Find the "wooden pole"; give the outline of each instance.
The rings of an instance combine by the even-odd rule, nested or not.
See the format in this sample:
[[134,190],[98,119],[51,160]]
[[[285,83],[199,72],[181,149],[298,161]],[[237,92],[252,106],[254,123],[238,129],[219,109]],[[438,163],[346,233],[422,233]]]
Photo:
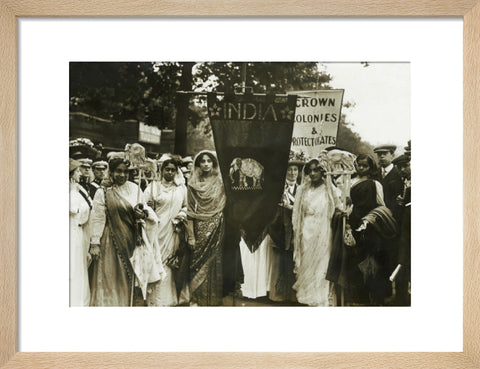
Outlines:
[[242,93],[245,94],[246,88],[246,70],[247,64],[246,62],[242,62],[242,77],[241,75],[242,81]]
[[138,183],[137,200],[137,204],[141,203],[140,202],[141,192],[141,181],[143,177],[143,169],[139,168],[139,178]]
[[[346,200],[349,195],[350,195],[351,181],[351,174],[349,173],[345,173],[341,175],[343,179],[342,194],[342,203],[345,208],[345,212],[347,209],[347,205]],[[344,243],[344,239],[346,228],[346,217],[345,215],[342,219],[342,248],[346,247],[345,246]],[[341,306],[345,306],[344,292],[344,288],[340,286],[341,290]]]
[[[130,306],[133,307],[134,297],[134,291],[136,279],[135,272],[132,267],[133,274],[130,295]],[[137,204],[141,203],[140,202],[141,194],[141,181],[143,177],[143,169],[139,167],[139,179],[138,183],[137,200]],[[137,232],[141,231],[140,230],[137,222]]]
[[[343,181],[342,190],[342,206],[343,204],[345,211],[346,209],[346,196],[347,176],[344,174],[342,174],[342,183]],[[343,250],[345,246],[344,243],[344,239],[346,227],[346,217],[342,215],[342,248]],[[345,306],[344,295],[344,289],[342,285],[341,288],[341,306]]]
[[[154,193],[156,185],[157,177],[157,172],[155,169],[155,172],[153,173],[151,185],[152,186],[150,194],[151,195],[150,198],[153,204],[152,208],[155,212],[155,197]],[[156,166],[156,170],[157,168],[158,169],[157,165]]]
[[[200,91],[199,92],[195,91],[177,91],[176,94],[179,95],[206,95],[209,93]],[[287,97],[291,95],[285,94],[275,94],[276,97]],[[256,96],[266,96],[266,94],[264,93],[254,93],[251,95]],[[225,93],[223,92],[215,92],[216,95],[225,95]]]
[[[186,94],[179,94],[177,91],[175,99],[176,110],[175,131],[174,153],[185,157],[187,150],[187,135],[188,113],[188,108],[190,96]],[[184,62],[182,65],[182,74],[179,88],[184,91],[192,92],[192,69],[195,64],[194,62]]]
[[176,109],[175,138],[174,149],[174,153],[182,156],[186,156],[187,146],[187,135],[188,113],[188,106],[190,98],[190,94],[181,94],[177,92],[175,101]]

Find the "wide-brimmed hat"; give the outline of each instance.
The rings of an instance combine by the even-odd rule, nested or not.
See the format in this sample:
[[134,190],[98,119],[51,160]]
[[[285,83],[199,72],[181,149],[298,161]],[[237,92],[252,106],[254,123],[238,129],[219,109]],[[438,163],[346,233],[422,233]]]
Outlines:
[[304,153],[301,153],[291,150],[289,156],[288,166],[295,165],[299,167],[300,170],[306,163],[307,161],[307,158]]
[[75,170],[76,169],[81,166],[81,163],[78,161],[71,158],[69,160],[69,172],[71,172]]
[[298,166],[300,168],[304,166],[305,165],[305,161],[299,160],[295,160],[295,159],[293,160],[289,160],[288,162],[288,166]]
[[94,146],[93,142],[87,138],[77,138],[69,141],[69,156],[76,160],[83,158],[93,159],[97,158],[100,153]]

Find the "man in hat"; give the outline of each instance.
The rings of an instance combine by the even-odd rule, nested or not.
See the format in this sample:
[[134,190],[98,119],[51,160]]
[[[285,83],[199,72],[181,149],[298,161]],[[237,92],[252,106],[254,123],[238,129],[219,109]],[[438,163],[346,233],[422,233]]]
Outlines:
[[[395,220],[399,220],[401,216],[401,209],[397,203],[397,197],[402,194],[403,188],[403,181],[400,172],[397,167],[393,164],[394,154],[396,147],[395,145],[382,145],[375,148],[374,151],[377,156],[379,166],[378,181],[382,184],[384,193],[384,200],[385,204],[391,211]],[[386,248],[385,263],[383,266],[387,272],[395,268],[399,249],[399,238],[398,236],[388,241],[388,248]],[[388,274],[384,277],[388,278]]]
[[399,215],[400,236],[398,244],[398,253],[396,256],[396,262],[392,266],[396,267],[401,266],[395,278],[396,295],[395,296],[395,304],[402,306],[410,306],[410,295],[408,291],[408,286],[410,282],[411,228],[411,180],[410,159],[409,155],[404,154],[394,159],[393,164],[397,167],[401,174],[403,181],[403,189],[402,194],[397,197],[397,204],[400,209]]
[[408,182],[409,183],[411,179],[410,156],[405,153],[405,154],[398,157],[393,160],[392,162],[400,172],[402,179],[404,183],[404,189]]
[[191,156],[187,156],[182,159],[182,161],[181,170],[183,174],[186,181],[186,183],[191,176],[193,168],[193,159]]
[[405,153],[405,155],[409,157],[410,159],[411,157],[411,140],[409,140],[407,146],[404,147]]
[[381,145],[374,148],[374,152],[377,156],[380,169],[378,177],[379,182],[382,184],[384,193],[384,200],[386,205],[392,212],[395,218],[397,219],[398,213],[396,198],[402,193],[403,187],[403,181],[400,172],[393,164],[394,154],[396,147],[395,145]]
[[106,177],[108,167],[108,163],[106,161],[100,160],[94,162],[91,167],[93,172],[94,178],[94,179],[90,184],[90,191],[89,193],[91,198],[93,199],[96,192],[98,188],[100,188],[102,182]]
[[81,174],[79,183],[90,195],[90,184],[92,175],[91,172],[91,168],[92,160],[84,157],[85,158],[79,158],[75,159],[80,163],[80,170]]

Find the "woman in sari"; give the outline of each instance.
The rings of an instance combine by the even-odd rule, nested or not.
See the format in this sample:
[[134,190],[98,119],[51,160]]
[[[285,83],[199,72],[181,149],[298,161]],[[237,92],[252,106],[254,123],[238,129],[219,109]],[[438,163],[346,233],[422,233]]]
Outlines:
[[[347,303],[360,304],[381,305],[392,289],[388,280],[387,257],[384,246],[384,237],[390,236],[384,231],[390,229],[393,235],[396,226],[390,212],[385,206],[382,185],[372,178],[377,172],[377,167],[374,160],[371,156],[362,154],[357,157],[355,164],[357,175],[352,181],[351,198],[353,205],[353,210],[349,217],[349,221],[357,245],[349,249],[348,257],[349,271],[348,285],[345,292]],[[382,227],[378,229],[381,220],[385,220]],[[378,218],[378,222],[373,221]]]
[[87,192],[79,183],[81,174],[80,167],[81,163],[70,158],[69,168],[70,176],[70,210],[69,208],[70,227],[70,306],[89,306],[90,292],[88,277],[88,264],[90,257],[88,253],[89,240],[88,221],[92,205],[92,201]]
[[336,206],[340,206],[340,192],[333,184],[330,177],[326,176],[328,166],[325,157],[308,161],[305,167],[303,182],[298,190],[293,209],[292,220],[294,235],[294,254],[296,281],[293,287],[296,291],[296,296],[299,303],[315,306],[328,306],[334,304],[334,292],[330,282],[326,279],[326,275],[331,249],[331,222]]
[[174,306],[178,304],[177,291],[171,268],[165,264],[167,259],[176,253],[179,246],[179,235],[177,231],[180,223],[186,220],[187,212],[187,191],[185,185],[180,181],[176,181],[175,178],[178,173],[178,163],[173,159],[166,159],[161,166],[161,181],[153,181],[145,191],[145,198],[148,199],[147,204],[153,208],[158,218],[158,227],[155,241],[154,242],[154,257],[156,262],[162,264],[167,275],[160,281],[150,285],[147,294],[147,306]]
[[191,303],[203,306],[217,306],[222,304],[223,283],[222,278],[222,253],[224,234],[224,223],[223,210],[225,206],[226,198],[217,159],[215,153],[210,151],[202,151],[194,158],[194,166],[192,175],[188,182],[188,192],[187,199],[188,203],[189,235],[188,243],[193,248],[191,257],[190,274],[190,281],[188,286]]
[[[140,190],[140,203],[138,200],[139,190],[137,185],[127,180],[129,172],[129,163],[120,157],[110,160],[110,174],[113,185],[105,189],[101,188],[97,190],[93,202],[93,207],[91,217],[91,241],[90,252],[95,261],[94,266],[91,290],[90,306],[129,306],[131,302],[131,296],[135,275],[131,261],[135,248],[146,239],[145,231],[141,225],[143,221],[155,226],[158,220],[153,210],[149,207],[143,204],[143,195]],[[159,269],[152,269],[149,280],[158,280],[162,277]]]

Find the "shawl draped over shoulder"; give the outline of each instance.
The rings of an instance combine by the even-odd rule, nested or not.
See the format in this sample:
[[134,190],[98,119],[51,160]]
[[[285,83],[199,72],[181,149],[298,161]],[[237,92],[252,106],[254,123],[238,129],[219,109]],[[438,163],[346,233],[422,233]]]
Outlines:
[[[212,172],[210,176],[204,177],[200,168],[194,167],[192,175],[188,182],[189,191],[188,196],[188,217],[196,219],[205,220],[213,216],[224,209],[226,201],[226,196],[221,175],[217,164],[217,168],[212,168]],[[214,153],[210,151],[201,151],[195,158],[194,162],[204,154],[208,152],[216,157]]]
[[[193,219],[193,232],[195,236],[195,246],[191,256],[189,289],[191,296],[191,300],[201,306],[211,306],[222,305],[222,287],[223,283],[222,264],[222,255],[224,232],[223,210],[226,202],[226,197],[222,179],[219,171],[218,164],[213,168],[209,176],[204,177],[200,168],[194,167],[192,175],[188,182],[187,211],[188,218]],[[194,163],[205,154],[204,150],[196,156]],[[216,154],[209,152],[213,156],[216,162]]]

